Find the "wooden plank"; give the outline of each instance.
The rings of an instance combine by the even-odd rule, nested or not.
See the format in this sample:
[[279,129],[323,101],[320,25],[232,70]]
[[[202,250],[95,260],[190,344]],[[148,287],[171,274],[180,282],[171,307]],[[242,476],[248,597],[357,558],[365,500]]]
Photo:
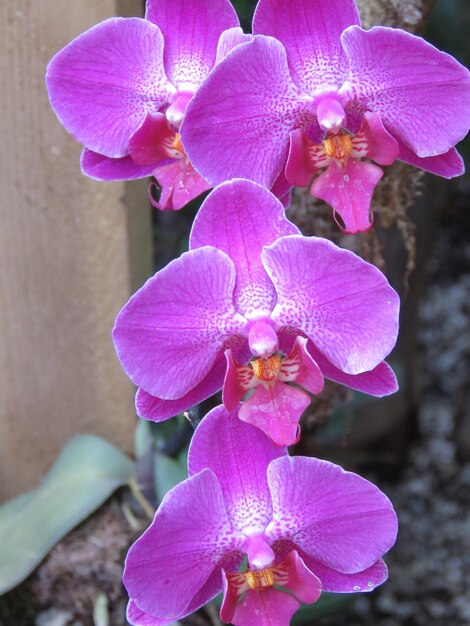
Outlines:
[[[2,95],[0,175],[0,449],[0,498],[6,498],[36,485],[67,439],[77,432],[92,432],[108,438],[125,450],[131,449],[134,423],[133,389],[116,361],[110,335],[115,316],[130,294],[130,250],[129,223],[132,219],[123,201],[130,193],[123,183],[98,183],[82,177],[79,167],[80,146],[63,130],[50,108],[44,84],[45,67],[53,54],[85,29],[116,13],[116,3],[111,0],[76,0],[72,2],[44,0],[20,0],[0,4],[0,91]],[[149,213],[135,230],[149,244],[143,225]],[[145,274],[147,266],[140,262],[139,274]]]

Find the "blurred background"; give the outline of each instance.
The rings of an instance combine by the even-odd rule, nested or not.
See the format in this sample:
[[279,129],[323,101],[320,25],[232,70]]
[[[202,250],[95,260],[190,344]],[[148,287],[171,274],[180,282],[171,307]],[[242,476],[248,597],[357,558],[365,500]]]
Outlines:
[[[0,157],[0,404],[0,560],[0,626],[124,626],[126,597],[121,581],[123,559],[130,544],[145,528],[164,493],[185,476],[185,453],[194,427],[219,398],[159,426],[136,420],[133,404],[134,391],[114,356],[110,334],[116,313],[145,279],[187,249],[189,229],[201,200],[176,213],[154,211],[147,200],[147,181],[102,184],[82,177],[79,167],[80,146],[65,132],[50,109],[44,85],[45,70],[50,57],[79,33],[113,15],[144,15],[141,0],[75,0],[24,0],[0,5],[0,82],[3,148]],[[302,190],[297,190],[287,214],[305,233],[325,236],[379,265],[403,298],[400,339],[390,361],[400,379],[400,393],[378,401],[330,384],[303,419],[303,438],[294,453],[324,457],[363,474],[378,484],[392,499],[401,522],[398,543],[387,557],[391,579],[373,594],[344,596],[324,595],[318,605],[300,610],[295,623],[331,626],[469,626],[470,614],[470,175],[447,182],[398,163],[388,169],[374,199],[375,231],[346,238],[335,227],[328,208],[316,203]],[[360,0],[364,24],[398,25],[425,35],[428,40],[470,67],[470,6],[468,0]],[[191,626],[220,626],[216,602],[182,623]],[[234,1],[245,31],[249,31],[254,3],[249,0]],[[469,164],[470,143],[467,139],[458,147]]]

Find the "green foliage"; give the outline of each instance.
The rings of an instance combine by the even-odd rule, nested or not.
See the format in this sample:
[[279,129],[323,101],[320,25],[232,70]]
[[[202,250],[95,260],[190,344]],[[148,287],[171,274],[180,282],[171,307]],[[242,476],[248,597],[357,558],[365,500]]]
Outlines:
[[108,442],[98,437],[87,435],[80,435],[68,442],[54,465],[38,488],[11,501],[0,507],[0,542],[2,553],[0,564],[0,593],[6,593],[29,575],[57,542],[101,505],[117,488],[129,482],[134,466],[130,459]]

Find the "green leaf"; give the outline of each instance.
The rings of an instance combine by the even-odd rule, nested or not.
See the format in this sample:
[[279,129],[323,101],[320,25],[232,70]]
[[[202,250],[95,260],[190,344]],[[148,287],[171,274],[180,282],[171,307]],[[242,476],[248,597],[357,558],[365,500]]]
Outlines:
[[153,435],[150,422],[146,420],[140,419],[138,417],[134,434],[134,447],[135,457],[138,459],[143,458],[153,444]]
[[177,459],[173,459],[157,449],[155,452],[154,467],[154,474],[157,500],[160,503],[166,493],[176,485],[187,478],[187,452],[182,453]]
[[0,594],[10,590],[30,574],[57,542],[101,505],[116,489],[129,481],[133,471],[133,464],[130,459],[107,441],[91,435],[82,435],[74,438],[67,443],[54,465],[38,488],[5,504],[0,507],[0,543],[2,554],[0,561]]

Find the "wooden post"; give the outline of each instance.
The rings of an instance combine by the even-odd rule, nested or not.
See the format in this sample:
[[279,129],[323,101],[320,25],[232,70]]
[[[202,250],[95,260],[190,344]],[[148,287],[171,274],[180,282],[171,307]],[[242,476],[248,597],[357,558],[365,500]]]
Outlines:
[[[78,34],[102,20],[117,14],[117,4],[112,0],[80,0],[56,2],[49,0],[19,0],[0,4],[0,90],[2,94],[0,133],[2,140],[0,168],[0,500],[36,486],[67,440],[76,433],[89,432],[104,436],[128,452],[132,449],[134,421],[133,390],[115,356],[110,334],[115,316],[130,294],[131,282],[138,283],[151,268],[149,214],[145,201],[129,212],[125,204],[137,187],[118,183],[98,183],[81,176],[79,165],[80,147],[63,129],[50,108],[44,82],[45,67],[52,55]],[[144,262],[131,259],[136,240],[143,243]],[[140,14],[141,2],[135,2],[136,14]]]

